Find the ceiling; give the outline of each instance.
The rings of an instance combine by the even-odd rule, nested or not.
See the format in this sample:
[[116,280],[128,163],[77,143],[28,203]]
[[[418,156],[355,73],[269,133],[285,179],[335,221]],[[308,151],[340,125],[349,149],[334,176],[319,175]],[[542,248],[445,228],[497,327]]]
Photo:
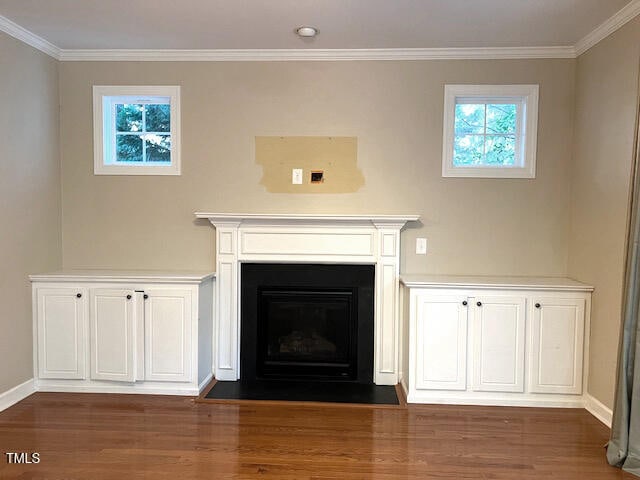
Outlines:
[[[305,49],[435,48],[572,46],[628,4],[629,0],[57,0],[0,0],[0,14],[61,49]],[[294,29],[301,25],[313,25],[321,31],[315,39],[305,41],[294,34]]]

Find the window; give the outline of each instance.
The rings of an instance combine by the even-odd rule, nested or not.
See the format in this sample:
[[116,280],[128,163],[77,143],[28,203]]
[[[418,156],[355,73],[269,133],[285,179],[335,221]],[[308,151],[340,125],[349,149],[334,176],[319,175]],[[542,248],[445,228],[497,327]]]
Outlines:
[[94,127],[94,173],[112,175],[180,175],[179,101],[180,86],[93,86]]
[[535,178],[535,162],[537,142],[538,85],[446,85],[445,90],[442,177]]

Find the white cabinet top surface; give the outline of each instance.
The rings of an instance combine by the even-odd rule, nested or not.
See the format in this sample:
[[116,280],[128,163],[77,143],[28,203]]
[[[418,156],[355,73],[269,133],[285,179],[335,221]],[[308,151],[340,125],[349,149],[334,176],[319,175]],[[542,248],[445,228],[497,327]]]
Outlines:
[[594,287],[566,277],[530,277],[508,276],[461,276],[408,274],[401,276],[400,281],[409,288],[461,288],[484,289],[497,289],[501,288],[525,290],[574,291],[591,292]]
[[196,284],[209,279],[215,277],[215,272],[200,271],[157,271],[149,270],[141,271],[99,270],[63,270],[47,273],[30,275],[29,277],[32,282],[115,282],[124,283],[139,282],[162,283],[185,283]]

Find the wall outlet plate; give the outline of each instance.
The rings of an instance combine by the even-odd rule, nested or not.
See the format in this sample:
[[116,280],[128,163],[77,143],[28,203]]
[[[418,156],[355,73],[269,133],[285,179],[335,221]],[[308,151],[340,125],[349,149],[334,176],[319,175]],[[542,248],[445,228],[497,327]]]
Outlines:
[[303,182],[303,169],[292,169],[292,184],[302,184]]
[[421,255],[426,255],[427,251],[427,239],[425,238],[416,238],[416,254]]

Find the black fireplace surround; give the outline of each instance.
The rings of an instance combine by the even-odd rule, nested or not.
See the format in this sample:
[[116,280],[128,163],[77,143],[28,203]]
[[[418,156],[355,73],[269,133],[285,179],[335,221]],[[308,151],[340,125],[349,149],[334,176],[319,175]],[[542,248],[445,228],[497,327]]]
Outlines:
[[283,264],[245,263],[241,265],[241,330],[240,375],[242,383],[277,381],[334,381],[373,384],[374,286],[374,265]]

